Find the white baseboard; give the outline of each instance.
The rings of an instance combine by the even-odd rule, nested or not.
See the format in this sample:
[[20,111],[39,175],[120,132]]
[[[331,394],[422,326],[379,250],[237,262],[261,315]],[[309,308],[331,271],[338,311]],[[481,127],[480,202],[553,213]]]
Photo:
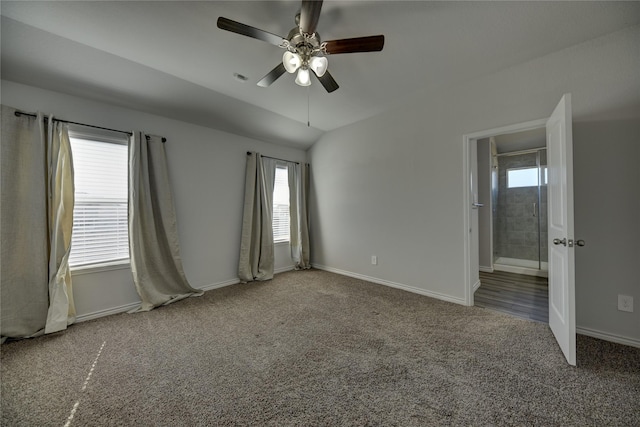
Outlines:
[[[400,289],[438,299],[458,304],[465,305],[465,300],[456,298],[450,296],[420,289],[410,286],[364,275],[330,267],[319,264],[312,264],[313,268],[326,271],[375,283]],[[616,343],[630,346],[640,348],[640,340],[582,327],[576,327],[576,333]],[[480,285],[479,281],[473,287],[474,293]]]
[[492,273],[494,272],[494,268],[493,267],[481,266],[479,267],[479,271],[483,272]]
[[140,301],[132,303],[120,306],[97,311],[80,315],[76,317],[76,321],[73,323],[78,323],[95,319],[132,310],[140,305]]
[[[235,278],[229,280],[209,285],[207,285],[197,288],[202,290],[207,291],[224,287],[241,283],[240,278]],[[274,269],[274,274],[278,274],[284,272],[291,271],[295,269],[294,264],[289,266],[283,267],[278,269]]]
[[276,269],[274,269],[274,274],[276,274],[284,272],[291,271],[295,269],[295,265],[291,265],[289,266],[283,267]]
[[[124,312],[130,311],[140,305],[139,301],[120,306],[106,309],[84,314],[77,316],[74,323],[78,323]],[[206,291],[212,290],[240,283],[240,278],[235,278],[224,281],[195,288],[206,292]],[[294,265],[284,267],[274,270],[274,274],[290,271],[295,269]]]
[[588,328],[578,327],[576,329],[576,333],[616,343],[634,347],[640,348],[640,340],[632,338],[617,335]]
[[533,269],[524,267],[499,264],[494,264],[494,271],[500,271],[512,273],[541,277],[548,277],[548,271]]
[[[344,270],[333,268],[318,264],[313,264],[313,268],[319,269],[370,282],[399,289],[453,303],[462,305],[466,305],[464,300],[446,295],[413,287],[406,285],[356,273]],[[640,348],[640,340],[621,336],[584,327],[576,327],[576,333],[607,341],[613,342],[633,347]],[[137,307],[140,303],[139,301],[119,306],[80,315],[76,317],[75,323],[79,323],[111,315],[129,311]],[[197,288],[206,291],[216,289],[240,283],[239,278],[236,278]],[[294,270],[294,266],[288,266],[274,271],[274,274]],[[480,280],[473,287],[474,293],[480,285]]]
[[334,268],[318,264],[312,264],[313,268],[330,272],[374,283],[399,289],[437,299],[462,305],[466,305],[464,299],[456,298],[451,296],[430,291],[399,283],[389,281],[352,272]]
[[481,281],[479,279],[473,286],[473,291],[472,291],[474,294],[481,285]]
[[233,279],[232,279],[217,283],[213,284],[207,285],[197,288],[198,289],[205,291],[207,291],[224,287],[240,283],[240,282],[239,278],[235,278]]
[[[80,315],[76,317],[75,323],[78,323],[99,318],[132,310],[140,305],[140,301],[138,301],[123,305]],[[235,284],[240,283],[240,279],[236,278],[225,281],[196,288],[205,291],[216,289]]]

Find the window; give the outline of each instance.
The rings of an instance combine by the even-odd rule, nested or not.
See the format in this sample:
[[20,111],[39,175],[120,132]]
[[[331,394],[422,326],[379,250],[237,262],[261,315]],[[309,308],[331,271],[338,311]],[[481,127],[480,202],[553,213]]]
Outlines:
[[[513,188],[534,186],[538,185],[538,167],[529,167],[531,168],[507,169],[507,188]],[[540,171],[542,179],[541,185],[547,185],[547,170],[546,166],[541,166]]]
[[72,269],[75,267],[109,263],[125,263],[129,260],[128,226],[128,140],[120,136],[108,136],[70,132],[70,138],[73,158],[75,193],[74,215],[71,250],[69,264]]
[[287,166],[277,166],[275,172],[275,177],[273,197],[273,216],[272,221],[274,242],[280,242],[289,241],[290,237],[290,225],[289,202],[288,171]]

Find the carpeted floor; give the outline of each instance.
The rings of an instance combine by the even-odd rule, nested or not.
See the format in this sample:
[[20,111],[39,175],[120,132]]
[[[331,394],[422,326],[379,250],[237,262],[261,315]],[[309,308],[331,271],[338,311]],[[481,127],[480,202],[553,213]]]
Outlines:
[[0,423],[4,426],[69,426],[313,425],[394,425],[398,426],[451,425],[602,425],[640,426],[640,350],[578,335],[578,368],[568,366],[546,325],[475,307],[465,307],[326,272],[312,271],[282,273],[268,283],[229,286],[146,313],[122,314],[74,325],[63,333],[1,345],[2,413]]

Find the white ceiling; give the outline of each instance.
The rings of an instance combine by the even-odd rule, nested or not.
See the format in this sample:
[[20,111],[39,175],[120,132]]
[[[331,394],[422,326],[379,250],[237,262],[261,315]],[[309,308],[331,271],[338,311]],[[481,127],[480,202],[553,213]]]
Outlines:
[[[309,89],[294,85],[294,75],[285,74],[268,89],[255,84],[281,60],[282,49],[264,42],[218,29],[215,22],[220,15],[285,37],[293,25],[300,1],[160,1],[13,2],[1,1],[2,24],[2,78],[153,113],[262,140],[306,148],[326,132],[402,105],[405,99],[503,69],[621,29],[640,23],[640,2],[458,2],[394,1],[325,1],[317,30],[324,40],[382,34],[386,37],[384,51],[329,56],[329,69],[341,88],[328,95],[316,80]],[[234,72],[249,77],[243,84],[233,77]]]

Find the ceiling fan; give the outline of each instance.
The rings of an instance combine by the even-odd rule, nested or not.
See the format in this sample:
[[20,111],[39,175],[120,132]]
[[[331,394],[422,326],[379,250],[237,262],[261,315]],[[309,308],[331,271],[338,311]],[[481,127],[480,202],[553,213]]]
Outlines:
[[303,0],[300,11],[295,18],[296,26],[291,30],[286,38],[257,28],[222,17],[218,18],[217,24],[218,28],[267,42],[280,47],[286,50],[280,63],[256,84],[262,87],[268,87],[286,72],[293,73],[298,72],[295,82],[302,87],[311,85],[310,70],[315,74],[325,89],[330,93],[336,90],[339,86],[328,71],[328,62],[326,55],[361,52],[382,51],[384,44],[384,36],[380,35],[334,40],[322,42],[316,30],[322,6],[323,1]]

